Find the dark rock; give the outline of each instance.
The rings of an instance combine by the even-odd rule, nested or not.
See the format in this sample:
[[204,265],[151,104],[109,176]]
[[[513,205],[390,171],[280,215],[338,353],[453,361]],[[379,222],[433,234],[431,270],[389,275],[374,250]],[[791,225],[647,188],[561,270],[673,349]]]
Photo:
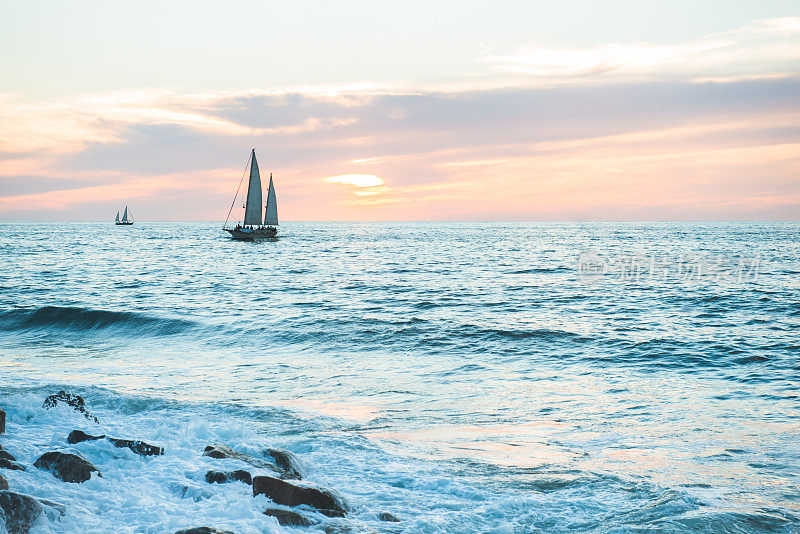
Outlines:
[[344,517],[345,513],[337,509],[317,509],[318,512],[329,517]]
[[259,459],[244,453],[235,451],[229,447],[221,444],[212,444],[205,448],[203,455],[219,459],[230,458],[237,459],[256,467],[269,469],[278,472],[279,470],[277,467],[264,460]]
[[143,456],[160,455],[164,455],[164,448],[155,446],[138,440],[129,440],[106,437],[107,440],[117,447],[129,449],[135,453]]
[[270,448],[263,452],[272,458],[278,468],[283,472],[280,478],[291,479],[302,479],[305,475],[306,470],[297,456],[293,453],[283,449]]
[[69,394],[62,390],[56,394],[48,396],[43,403],[43,408],[48,409],[55,407],[61,401],[84,415],[88,419],[98,423],[98,419],[85,408],[85,401],[81,396]]
[[391,522],[399,522],[401,521],[397,517],[390,513],[386,512],[383,512],[378,514],[378,518],[382,521]]
[[264,494],[276,503],[291,507],[304,504],[320,510],[344,514],[349,510],[343,499],[330,490],[292,483],[276,478],[265,476],[257,476],[252,478],[253,495]]
[[235,534],[230,531],[222,531],[209,527],[203,527],[198,527],[187,529],[185,529],[175,532],[175,534]]
[[27,469],[23,466],[8,460],[4,458],[0,458],[0,468],[12,470],[17,470],[24,471]]
[[7,490],[9,489],[9,485],[7,479],[1,475],[0,476],[0,490]]
[[86,459],[76,454],[53,451],[45,453],[34,462],[35,467],[51,472],[54,476],[65,482],[80,483],[90,480],[92,472],[97,472],[101,476],[98,470]]
[[0,468],[3,468],[13,470],[20,470],[24,471],[25,467],[21,465],[14,463],[16,460],[16,458],[5,450],[1,444],[0,447]]
[[206,481],[209,483],[225,483],[235,481],[240,481],[250,485],[252,484],[252,478],[249,472],[242,470],[237,470],[235,471],[226,472],[216,471],[208,471],[205,476]]
[[29,531],[31,527],[44,512],[42,504],[33,497],[26,495],[8,491],[0,491],[0,518],[4,519],[5,523],[5,527],[9,534],[25,534]]
[[71,444],[76,444],[85,441],[105,439],[105,435],[97,436],[93,436],[79,430],[74,430],[67,436],[67,442]]
[[4,410],[0,409],[0,434],[5,433],[5,426],[6,414]]
[[275,517],[280,525],[285,526],[305,526],[303,527],[311,526],[318,523],[298,513],[292,511],[281,509],[266,509],[263,513],[269,516]]
[[344,524],[340,523],[338,524],[333,524],[321,525],[320,529],[326,534],[352,534],[360,531],[352,525]]
[[164,450],[163,448],[148,444],[142,441],[121,439],[108,437],[104,435],[96,436],[90,435],[78,430],[73,430],[67,438],[68,443],[74,444],[86,441],[105,439],[117,447],[122,448],[128,448],[137,454],[142,456],[157,455],[164,455]]

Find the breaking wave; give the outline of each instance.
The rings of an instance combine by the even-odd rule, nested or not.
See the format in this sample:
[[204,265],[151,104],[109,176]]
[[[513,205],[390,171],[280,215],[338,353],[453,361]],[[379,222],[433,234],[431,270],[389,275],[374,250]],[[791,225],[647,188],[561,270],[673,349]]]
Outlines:
[[30,331],[50,329],[72,331],[82,331],[116,330],[123,331],[127,335],[167,335],[180,333],[195,327],[195,323],[179,319],[164,319],[134,312],[112,311],[75,307],[44,306],[40,308],[7,310],[0,312],[0,331]]

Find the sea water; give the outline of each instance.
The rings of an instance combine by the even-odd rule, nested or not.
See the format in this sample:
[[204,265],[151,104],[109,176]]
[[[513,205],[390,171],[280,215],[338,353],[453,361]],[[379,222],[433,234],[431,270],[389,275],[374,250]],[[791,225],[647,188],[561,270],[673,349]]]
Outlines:
[[[307,512],[331,532],[796,532],[800,521],[800,266],[797,223],[286,223],[275,242],[232,242],[216,223],[138,223],[128,228],[106,223],[0,223],[0,407],[7,411],[7,429],[0,442],[27,466],[46,450],[78,450],[104,474],[82,484],[66,484],[42,470],[2,471],[13,489],[67,504],[66,516],[40,522],[40,532],[169,532],[203,524],[240,533],[283,531],[274,519],[260,514],[270,503],[241,483],[208,485],[205,471],[245,466],[201,456],[204,446],[217,441],[257,456],[267,446],[294,451],[307,467],[309,481],[338,490],[354,509],[346,519],[333,519]],[[73,428],[165,446],[165,456],[144,458],[101,441],[68,446],[64,438]],[[68,408],[42,409],[43,397],[63,389],[82,395],[101,422],[96,425]],[[401,523],[380,522],[380,512],[394,513]]]

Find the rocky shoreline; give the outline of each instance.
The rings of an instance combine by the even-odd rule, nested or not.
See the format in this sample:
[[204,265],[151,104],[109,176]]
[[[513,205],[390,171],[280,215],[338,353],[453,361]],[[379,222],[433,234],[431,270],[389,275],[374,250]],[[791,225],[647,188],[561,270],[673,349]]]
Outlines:
[[[290,451],[276,448],[265,448],[260,457],[236,450],[222,443],[211,443],[201,451],[197,451],[197,456],[231,461],[233,468],[245,463],[249,468],[224,470],[209,468],[204,477],[204,492],[211,495],[218,484],[246,484],[252,487],[252,498],[263,495],[272,503],[260,513],[274,518],[282,526],[315,528],[328,533],[352,531],[345,525],[324,525],[317,517],[346,518],[353,508],[338,491],[305,480],[308,470],[299,457]],[[26,534],[34,527],[45,522],[57,522],[69,512],[69,505],[38,497],[34,494],[18,492],[3,474],[4,470],[26,472],[35,469],[45,471],[65,484],[82,484],[96,477],[103,477],[101,471],[79,452],[68,449],[69,444],[106,442],[117,448],[128,449],[140,457],[161,456],[168,452],[164,447],[133,439],[89,434],[77,428],[63,438],[63,446],[56,446],[42,454],[30,465],[18,460],[13,451],[4,449],[2,439],[7,430],[5,411],[0,407],[0,522],[4,522],[8,534]],[[44,399],[42,407],[48,409],[61,405],[68,406],[93,423],[99,423],[98,418],[87,409],[85,400],[80,396],[61,391]],[[176,530],[174,534],[237,534],[205,525]],[[172,490],[183,497],[199,500],[189,487],[176,482],[169,485]],[[394,515],[383,512],[375,515],[380,521],[400,522]]]

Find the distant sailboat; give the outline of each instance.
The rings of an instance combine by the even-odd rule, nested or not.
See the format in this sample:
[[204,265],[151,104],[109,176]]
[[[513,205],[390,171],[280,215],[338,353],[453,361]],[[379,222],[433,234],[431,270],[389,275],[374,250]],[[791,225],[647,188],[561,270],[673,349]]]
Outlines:
[[115,220],[115,225],[133,225],[134,223],[132,213],[129,219],[128,207],[126,206],[124,210],[124,214],[122,220],[120,220],[119,215],[119,210],[117,213]]
[[245,209],[243,221],[232,228],[227,227],[228,220],[236,200],[235,196],[223,229],[231,234],[234,239],[249,240],[276,237],[278,221],[276,196],[271,173],[263,220],[261,215],[262,193],[261,180],[257,161],[254,149],[253,148],[248,164],[250,168],[248,187],[246,195]]

